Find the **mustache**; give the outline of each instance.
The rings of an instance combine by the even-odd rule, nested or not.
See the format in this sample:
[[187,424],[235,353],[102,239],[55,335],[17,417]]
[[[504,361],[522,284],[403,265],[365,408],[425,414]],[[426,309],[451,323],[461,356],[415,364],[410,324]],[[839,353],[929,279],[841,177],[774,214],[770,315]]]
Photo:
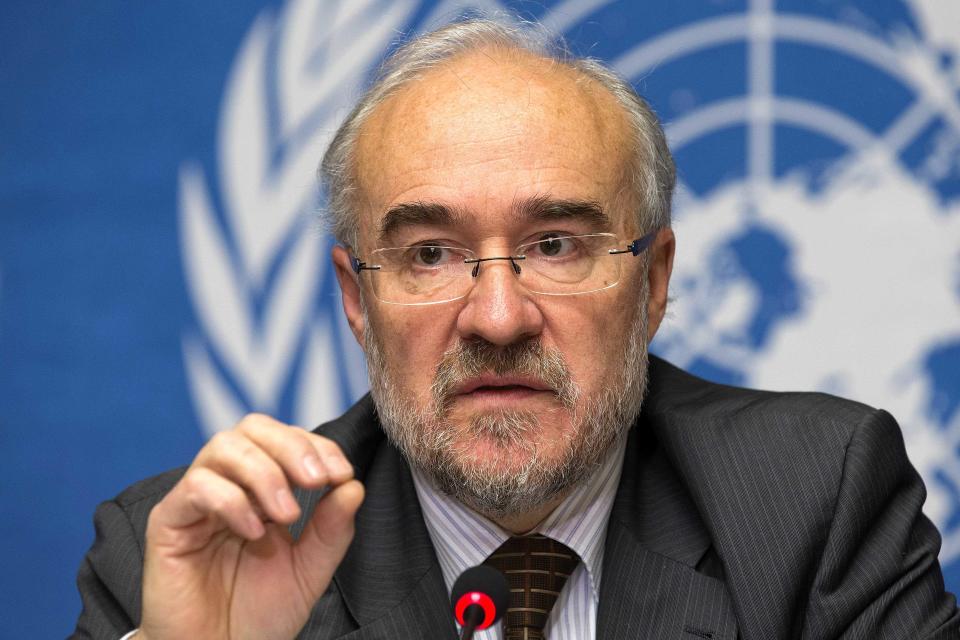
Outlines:
[[467,380],[488,373],[499,375],[519,375],[535,378],[551,389],[566,408],[573,409],[580,391],[572,380],[565,360],[560,350],[545,348],[539,339],[530,339],[525,341],[504,346],[499,346],[484,340],[462,341],[446,351],[437,366],[431,391],[438,413],[445,413],[456,394],[454,390]]

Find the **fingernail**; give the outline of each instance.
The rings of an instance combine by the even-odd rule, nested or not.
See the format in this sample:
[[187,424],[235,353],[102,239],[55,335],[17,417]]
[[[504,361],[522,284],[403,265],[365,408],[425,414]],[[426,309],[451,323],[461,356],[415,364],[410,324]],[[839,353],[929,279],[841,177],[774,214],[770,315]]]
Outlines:
[[328,469],[336,475],[344,476],[352,474],[352,466],[341,457],[337,456],[328,456],[325,460]]
[[294,514],[298,508],[298,506],[292,494],[286,489],[281,489],[277,491],[277,502],[283,512],[287,514]]
[[303,461],[303,465],[307,473],[311,479],[317,480],[322,477],[322,472],[320,467],[320,463],[318,458],[312,455],[307,455]]

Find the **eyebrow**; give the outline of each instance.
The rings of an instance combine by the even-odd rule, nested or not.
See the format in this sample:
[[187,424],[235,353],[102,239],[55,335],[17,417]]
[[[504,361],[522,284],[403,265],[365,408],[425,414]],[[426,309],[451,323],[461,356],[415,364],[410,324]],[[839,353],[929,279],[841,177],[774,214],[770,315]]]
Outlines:
[[406,227],[427,225],[440,226],[456,225],[465,218],[463,212],[450,208],[446,205],[438,203],[427,203],[419,202],[403,203],[394,206],[387,210],[379,225],[378,240],[381,244],[398,231]]
[[[516,201],[513,205],[516,219],[521,222],[545,222],[561,220],[580,220],[595,228],[603,230],[609,229],[611,225],[610,219],[600,204],[594,201],[570,199],[554,199],[544,195],[539,195]],[[463,223],[468,216],[465,212],[441,203],[417,201],[397,204],[387,210],[380,222],[377,237],[381,246],[402,229],[417,226],[455,226]]]
[[518,219],[525,222],[531,221],[579,220],[601,229],[609,229],[612,224],[609,217],[598,202],[593,201],[570,199],[553,199],[547,196],[540,195],[517,202],[514,206]]

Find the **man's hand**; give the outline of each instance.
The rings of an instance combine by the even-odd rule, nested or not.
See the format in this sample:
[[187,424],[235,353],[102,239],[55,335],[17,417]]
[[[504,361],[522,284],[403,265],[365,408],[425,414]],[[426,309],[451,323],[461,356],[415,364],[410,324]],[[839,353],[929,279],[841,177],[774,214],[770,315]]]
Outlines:
[[[136,638],[181,640],[185,638],[284,640],[292,639],[305,623],[314,604],[324,592],[353,537],[355,514],[363,498],[363,485],[352,479],[353,471],[335,442],[280,423],[266,416],[253,414],[243,419],[233,430],[215,435],[200,452],[182,479],[151,512],[146,533],[142,623]],[[300,509],[291,493],[291,485],[314,489],[329,485],[332,489],[321,499],[297,543],[292,541],[286,527],[300,516]]]

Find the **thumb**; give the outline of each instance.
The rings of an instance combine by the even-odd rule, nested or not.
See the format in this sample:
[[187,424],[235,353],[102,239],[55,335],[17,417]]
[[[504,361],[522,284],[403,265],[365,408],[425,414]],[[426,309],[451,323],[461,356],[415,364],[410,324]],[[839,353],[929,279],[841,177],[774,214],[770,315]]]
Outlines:
[[353,538],[355,515],[364,497],[364,486],[354,479],[333,488],[320,499],[311,517],[294,548],[294,559],[303,587],[311,592],[306,595],[314,601],[325,591]]

